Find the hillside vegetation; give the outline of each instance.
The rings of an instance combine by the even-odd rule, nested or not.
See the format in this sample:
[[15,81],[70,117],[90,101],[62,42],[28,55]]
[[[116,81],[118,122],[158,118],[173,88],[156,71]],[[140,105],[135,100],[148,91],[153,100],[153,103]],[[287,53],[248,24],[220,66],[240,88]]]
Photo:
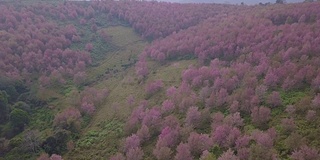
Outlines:
[[33,159],[43,160],[62,159],[84,160],[88,159],[133,160],[173,160],[274,160],[278,159],[299,160],[320,160],[320,47],[320,2],[314,2],[291,4],[274,4],[259,6],[208,4],[184,4],[160,2],[128,1],[93,1],[87,2],[65,1],[36,1],[20,2],[12,1],[0,1],[0,160]]

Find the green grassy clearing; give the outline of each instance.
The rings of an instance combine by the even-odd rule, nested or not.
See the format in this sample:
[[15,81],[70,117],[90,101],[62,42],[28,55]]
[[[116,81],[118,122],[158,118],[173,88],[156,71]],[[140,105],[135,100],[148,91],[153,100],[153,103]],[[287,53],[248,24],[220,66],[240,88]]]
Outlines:
[[[163,89],[148,99],[150,106],[159,105],[166,98],[165,91],[168,86],[177,85],[181,82],[181,74],[179,74],[191,64],[195,64],[196,60],[183,60],[178,62],[174,62],[163,65],[159,65],[158,63],[151,61],[148,64],[150,73],[146,79],[142,81],[138,79],[135,73],[134,65],[137,55],[141,53],[147,43],[141,40],[141,38],[131,29],[126,27],[119,26],[106,28],[107,33],[112,35],[111,43],[117,44],[122,49],[108,54],[109,57],[99,62],[99,65],[88,69],[88,81],[91,81],[91,87],[100,88],[108,88],[110,92],[109,95],[101,106],[98,106],[97,111],[93,117],[87,128],[84,129],[80,138],[78,141],[79,144],[76,148],[65,155],[67,159],[84,159],[90,157],[96,159],[105,159],[113,154],[117,151],[121,141],[122,136],[108,137],[100,133],[105,131],[101,124],[113,123],[115,120],[123,125],[134,107],[138,105],[140,101],[144,100],[146,97],[143,86],[148,82],[158,79],[162,79],[165,85]],[[131,105],[128,104],[126,98],[131,95],[135,98],[135,104]],[[128,64],[133,63],[126,68],[125,68],[118,64]],[[120,129],[111,128],[110,133]],[[106,74],[109,69],[110,73]],[[82,157],[87,154],[89,156]],[[111,69],[116,72],[110,71]]]

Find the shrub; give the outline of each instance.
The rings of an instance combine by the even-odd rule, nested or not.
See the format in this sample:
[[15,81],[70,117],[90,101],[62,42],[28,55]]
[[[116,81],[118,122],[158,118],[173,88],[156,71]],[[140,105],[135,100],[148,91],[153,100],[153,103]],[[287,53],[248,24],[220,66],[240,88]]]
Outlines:
[[29,114],[26,112],[20,109],[15,109],[11,111],[10,116],[10,121],[13,126],[18,128],[23,129],[25,125],[29,123]]

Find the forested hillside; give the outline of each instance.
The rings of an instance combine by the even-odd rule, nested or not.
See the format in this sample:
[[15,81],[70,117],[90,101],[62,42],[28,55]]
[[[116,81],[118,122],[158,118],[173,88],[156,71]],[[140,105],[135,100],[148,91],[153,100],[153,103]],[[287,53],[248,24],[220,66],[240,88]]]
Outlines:
[[299,160],[320,160],[320,47],[320,2],[314,2],[291,4],[278,4],[247,6],[243,5],[209,4],[185,4],[161,2],[127,1],[40,1],[34,0],[25,2],[0,1],[0,160],[32,159],[45,160],[74,159],[149,160],[153,159],[164,160],[174,159],[179,160],[274,160],[278,159]]

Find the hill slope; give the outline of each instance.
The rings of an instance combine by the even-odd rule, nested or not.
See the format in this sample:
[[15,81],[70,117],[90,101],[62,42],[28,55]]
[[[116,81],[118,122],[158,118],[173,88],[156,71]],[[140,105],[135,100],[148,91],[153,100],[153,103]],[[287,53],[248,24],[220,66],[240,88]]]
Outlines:
[[0,26],[1,30],[0,71],[6,78],[0,78],[1,136],[0,155],[5,159],[34,159],[39,156],[44,159],[51,157],[70,159],[111,159],[115,160],[164,159],[220,159],[289,159],[298,160],[302,158],[316,160],[320,157],[319,123],[320,93],[320,17],[320,2],[262,6],[245,6],[210,4],[175,4],[159,2],[121,1],[97,1],[88,2],[40,3],[17,5],[13,2],[1,6]]

